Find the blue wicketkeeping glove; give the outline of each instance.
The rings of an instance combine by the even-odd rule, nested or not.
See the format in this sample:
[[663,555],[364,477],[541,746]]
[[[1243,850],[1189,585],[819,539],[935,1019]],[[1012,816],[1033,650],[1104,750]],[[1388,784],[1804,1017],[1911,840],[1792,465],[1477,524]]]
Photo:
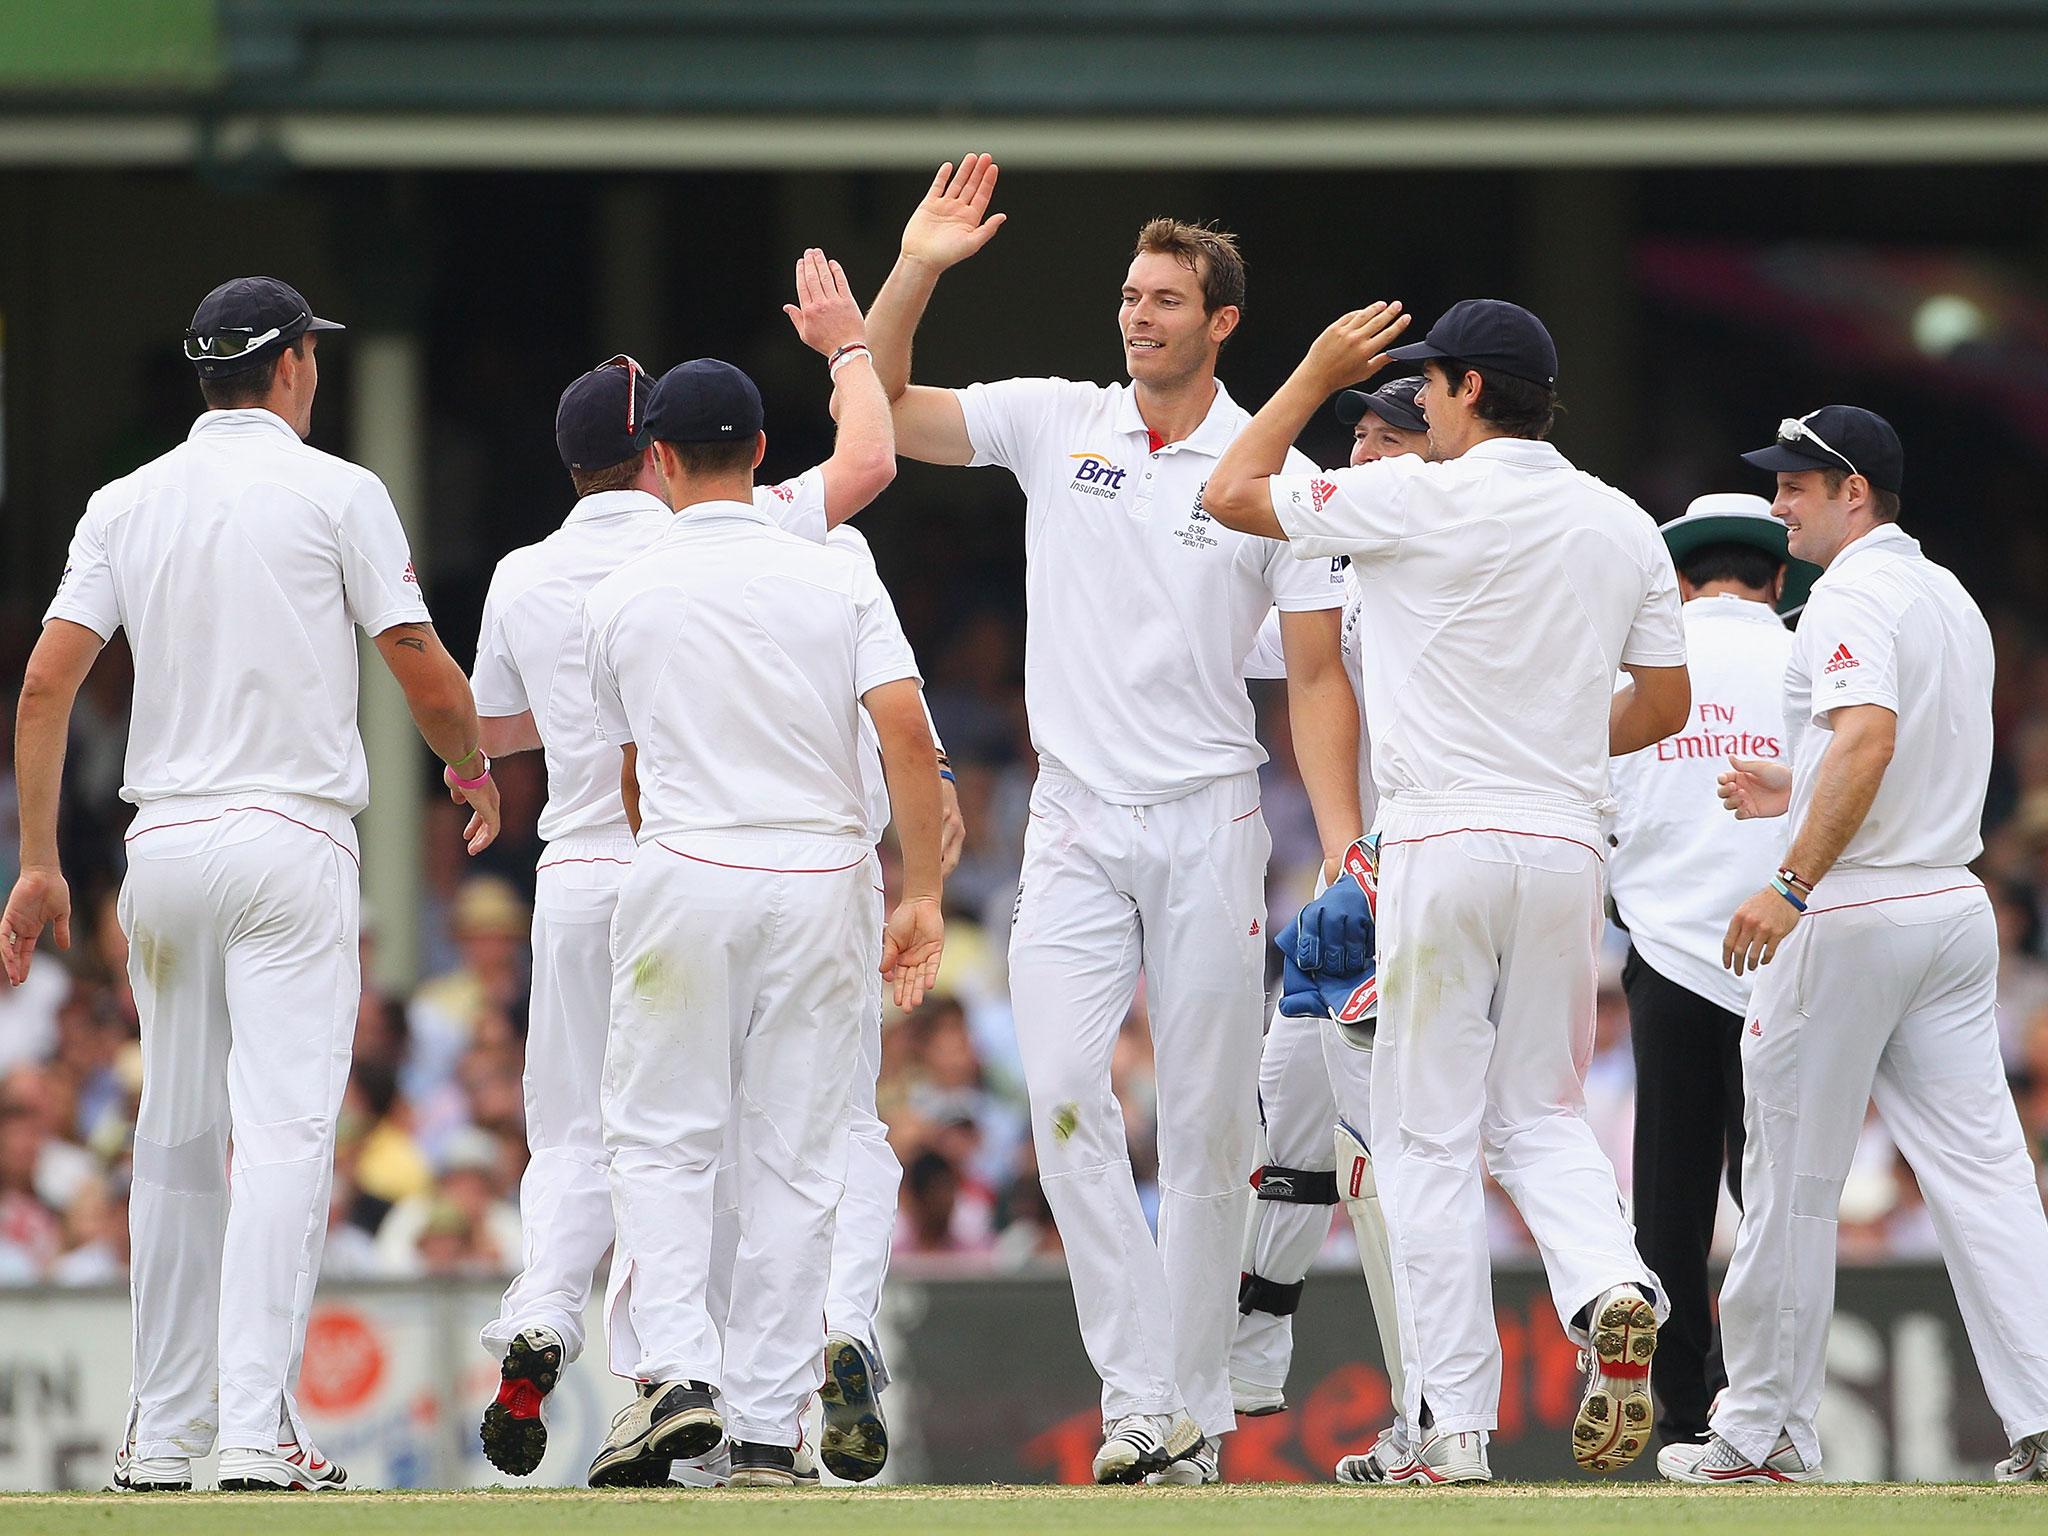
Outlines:
[[1283,956],[1283,984],[1279,1012],[1288,1017],[1325,1017],[1347,1025],[1360,1025],[1376,1017],[1378,1006],[1377,980],[1370,952],[1363,972],[1342,978],[1326,973],[1310,977],[1300,969],[1296,959],[1299,942],[1298,921],[1289,923],[1274,939]]
[[1293,948],[1295,962],[1304,974],[1354,977],[1370,968],[1374,954],[1377,869],[1371,839],[1361,838],[1346,849],[1342,870],[1326,890],[1303,907],[1297,922],[1299,933]]

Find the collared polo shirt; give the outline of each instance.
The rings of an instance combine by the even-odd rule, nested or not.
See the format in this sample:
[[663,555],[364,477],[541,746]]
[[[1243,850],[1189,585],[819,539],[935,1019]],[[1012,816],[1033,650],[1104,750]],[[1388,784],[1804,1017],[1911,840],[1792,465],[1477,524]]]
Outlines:
[[[534,544],[512,551],[499,562],[486,597],[472,681],[479,713],[493,718],[532,712],[547,766],[548,798],[537,826],[543,841],[626,827],[618,749],[598,737],[580,619],[582,601],[596,584],[630,558],[648,549],[676,517],[662,500],[638,489],[598,493],[581,498],[559,529]],[[815,468],[790,481],[754,489],[754,503],[781,526],[816,543],[826,538],[823,475]]]
[[1848,545],[1817,580],[1798,628],[1786,677],[1785,711],[1795,775],[1789,835],[1803,824],[1811,806],[1834,709],[1856,704],[1877,704],[1898,716],[1893,755],[1868,814],[1835,865],[1835,869],[1958,872],[1983,850],[1980,831],[1992,753],[1993,648],[1988,626],[1974,601],[1951,571],[1926,559],[1917,540],[1886,523]]
[[266,409],[236,409],[201,414],[183,444],[93,494],[73,538],[63,579],[44,618],[77,622],[106,639],[125,628],[134,657],[135,683],[122,798],[138,805],[165,798],[233,793],[296,795],[324,800],[353,817],[369,803],[369,777],[357,727],[358,653],[352,625],[374,636],[399,623],[429,623],[404,531],[388,494],[374,473],[305,444],[288,423]]
[[1675,571],[1652,521],[1629,497],[1576,469],[1548,442],[1490,438],[1447,463],[1402,456],[1335,470],[1276,476],[1269,482],[1274,509],[1298,557],[1319,567],[1348,554],[1359,589],[1365,713],[1372,723],[1374,774],[1382,802],[1404,793],[1531,796],[1583,810],[1603,805],[1608,791],[1608,721],[1617,666],[1682,666],[1685,649]]
[[[1189,438],[1154,449],[1130,385],[1102,386],[1053,378],[978,384],[958,391],[974,463],[1008,468],[1026,493],[1026,701],[1034,746],[1043,758],[1112,803],[1143,804],[1178,798],[1217,778],[1252,771],[1266,760],[1243,681],[1242,662],[1267,611],[1333,608],[1342,602],[1341,573],[1330,560],[1315,569],[1289,559],[1284,543],[1235,533],[1211,521],[1201,496],[1216,461],[1249,419],[1219,383],[1209,413]],[[1288,462],[1307,468],[1310,461],[1293,452]]]
[[1767,883],[1783,858],[1787,830],[1781,820],[1733,818],[1718,801],[1717,781],[1732,756],[1789,762],[1783,711],[1785,678],[1794,637],[1769,605],[1722,593],[1693,599],[1682,610],[1692,694],[1692,717],[1680,733],[1612,762],[1613,792],[1617,807],[1607,878],[1617,911],[1641,957],[1659,974],[1731,1012],[1745,1012],[1755,973],[1738,978],[1721,963],[1722,942],[1736,907]]
[[595,585],[583,604],[582,627],[600,734],[613,746],[636,743],[643,843],[667,835],[763,828],[820,836],[866,837],[868,815],[862,792],[860,699],[868,690],[918,673],[887,594],[871,570],[844,552],[786,533],[761,509],[741,502],[709,502],[678,513],[654,544]]
[[[1370,828],[1375,816],[1376,796],[1372,773],[1371,734],[1364,703],[1363,662],[1359,643],[1360,601],[1357,585],[1346,570],[1343,588],[1344,602],[1340,632],[1340,653],[1360,710],[1360,736],[1358,748],[1360,806],[1365,827]],[[1278,610],[1273,610],[1263,622],[1253,646],[1245,658],[1244,675],[1249,679],[1280,680],[1286,677],[1285,651]]]

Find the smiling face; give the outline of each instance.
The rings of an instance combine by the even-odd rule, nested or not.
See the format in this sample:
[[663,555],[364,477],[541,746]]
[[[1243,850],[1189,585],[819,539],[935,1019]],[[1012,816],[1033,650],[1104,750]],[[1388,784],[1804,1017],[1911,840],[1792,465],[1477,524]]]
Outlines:
[[1795,557],[1825,567],[1851,542],[1873,527],[1867,481],[1860,475],[1845,476],[1831,492],[1826,473],[1818,469],[1778,473],[1778,490],[1770,511],[1787,527],[1789,552]]
[[1411,455],[1429,458],[1429,439],[1426,431],[1410,431],[1390,425],[1375,412],[1367,411],[1354,426],[1354,440],[1349,462],[1353,466],[1374,462],[1380,459]]
[[1134,257],[1122,288],[1119,323],[1127,370],[1134,383],[1169,389],[1214,370],[1218,349],[1236,325],[1240,312],[1235,306],[1222,306],[1212,313],[1206,311],[1200,274],[1175,256],[1164,252],[1146,252]]

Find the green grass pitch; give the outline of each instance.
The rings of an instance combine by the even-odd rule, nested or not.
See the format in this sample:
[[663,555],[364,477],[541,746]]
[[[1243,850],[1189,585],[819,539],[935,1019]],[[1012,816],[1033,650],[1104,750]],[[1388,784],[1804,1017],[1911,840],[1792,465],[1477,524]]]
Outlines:
[[1369,1536],[1500,1531],[1605,1536],[1634,1532],[1798,1536],[1802,1533],[1935,1533],[2048,1532],[2048,1483],[2008,1488],[1942,1485],[1701,1489],[1510,1486],[1476,1490],[1367,1490],[1258,1486],[1200,1490],[908,1487],[792,1494],[751,1491],[652,1493],[524,1492],[162,1496],[0,1495],[0,1530],[11,1536],[211,1536],[221,1532],[313,1536],[633,1536],[687,1532],[691,1536],[922,1536],[926,1533],[1073,1533],[1077,1536]]

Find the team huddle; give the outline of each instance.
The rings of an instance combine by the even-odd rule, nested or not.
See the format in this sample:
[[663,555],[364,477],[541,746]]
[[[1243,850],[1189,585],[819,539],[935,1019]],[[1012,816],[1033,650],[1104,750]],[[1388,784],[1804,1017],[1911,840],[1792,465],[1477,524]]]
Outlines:
[[[1559,356],[1538,317],[1501,299],[1459,302],[1412,342],[1402,305],[1378,302],[1335,321],[1256,414],[1215,378],[1246,293],[1234,237],[1165,218],[1141,229],[1117,313],[1128,382],[912,383],[912,340],[940,276],[998,233],[992,159],[941,167],[866,315],[837,263],[807,250],[786,313],[825,368],[837,435],[830,458],[791,481],[755,485],[767,438],[754,382],[711,358],[651,373],[617,355],[562,391],[555,440],[577,500],[559,530],[499,562],[467,677],[432,628],[397,512],[374,475],[308,446],[321,320],[281,281],[238,278],[203,301],[185,338],[207,409],[184,444],[92,497],[23,685],[18,743],[23,870],[0,921],[0,959],[19,982],[47,925],[70,938],[55,830],[66,721],[100,646],[126,628],[138,672],[124,796],[137,806],[121,902],[146,1064],[132,1192],[134,1381],[112,1487],[177,1491],[217,1445],[223,1489],[332,1489],[347,1475],[314,1447],[294,1394],[325,1233],[334,1139],[359,989],[355,817],[370,797],[356,721],[356,627],[373,637],[481,850],[500,828],[492,758],[539,749],[548,775],[534,907],[521,1269],[480,1338],[502,1370],[479,1436],[503,1472],[532,1474],[548,1448],[546,1400],[581,1351],[596,1286],[622,1404],[587,1473],[592,1487],[793,1486],[876,1477],[889,1455],[879,1313],[901,1173],[875,1109],[885,1006],[913,1007],[937,978],[961,814],[911,649],[854,518],[890,485],[898,459],[1007,469],[1025,493],[1026,706],[1038,768],[1010,937],[1009,978],[1038,1166],[1103,1397],[1098,1483],[1215,1484],[1237,1419],[1284,1411],[1293,1315],[1337,1203],[1353,1226],[1393,1398],[1393,1423],[1333,1470],[1359,1487],[1487,1482],[1503,1372],[1493,1321],[1482,1169],[1527,1223],[1585,1375],[1569,1451],[1590,1472],[1627,1468],[1659,1437],[1662,1475],[1688,1483],[1813,1481],[1841,1188],[1872,1096],[1923,1187],[1986,1388],[2013,1447],[1998,1480],[2048,1478],[2048,1221],[1998,1057],[1995,924],[1973,862],[1992,752],[1990,634],[1974,602],[1898,525],[1904,452],[1882,417],[1843,405],[1786,418],[1748,464],[1777,478],[1775,497],[1708,494],[1666,528],[1550,446]],[[1263,932],[1268,856],[1249,677],[1277,679],[1325,860],[1315,896],[1277,936]],[[1584,1113],[1599,956],[1609,908],[1630,934],[1627,987],[1639,1084],[1634,1221]],[[1157,1065],[1158,1235],[1141,1205],[1110,1066],[1142,973]],[[1706,1258],[1723,1174],[1743,1213],[1715,1327]],[[1330,398],[1355,440],[1348,466],[1319,469],[1292,445]],[[876,848],[892,827],[901,865],[892,896]],[[1269,944],[1279,949],[1280,998],[1266,1019]],[[1356,389],[1395,362],[1421,373]]]

